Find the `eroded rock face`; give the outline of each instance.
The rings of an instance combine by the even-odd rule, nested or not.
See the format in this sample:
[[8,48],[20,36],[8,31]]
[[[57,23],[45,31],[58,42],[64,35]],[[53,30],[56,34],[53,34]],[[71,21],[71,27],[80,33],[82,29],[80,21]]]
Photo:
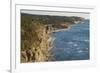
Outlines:
[[34,55],[35,55],[30,48],[29,50],[27,50],[21,51],[21,62],[32,62],[34,59]]
[[[28,39],[24,39],[28,41],[26,42],[31,42],[28,44],[25,42],[24,41],[23,39],[22,44],[23,42],[25,46],[26,44],[28,47],[29,48],[24,48],[24,52],[22,49],[21,54],[21,63],[34,62],[38,62],[49,61],[51,56],[51,52],[50,52],[52,44],[51,46],[51,42],[53,42],[51,35],[50,37],[51,31],[52,30],[47,30],[44,25],[43,27],[41,24],[37,25],[39,24],[34,24],[31,26],[36,28],[33,29],[33,28],[29,30],[32,30],[33,32],[30,31],[29,33],[31,34],[30,37],[25,36],[25,35],[29,35],[28,34],[22,35],[24,36],[27,38]],[[24,31],[29,32],[27,30],[23,29]],[[23,47],[24,46],[20,47],[23,48]]]

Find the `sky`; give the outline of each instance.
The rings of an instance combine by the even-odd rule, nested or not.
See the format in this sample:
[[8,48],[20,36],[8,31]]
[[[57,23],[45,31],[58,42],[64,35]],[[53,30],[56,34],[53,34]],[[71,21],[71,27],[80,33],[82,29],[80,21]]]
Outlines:
[[73,12],[60,12],[48,11],[43,11],[37,10],[39,11],[35,10],[21,10],[21,13],[24,13],[38,15],[46,15],[59,16],[75,16],[82,17],[86,19],[89,19],[90,18],[90,14],[89,13],[79,12],[81,13]]

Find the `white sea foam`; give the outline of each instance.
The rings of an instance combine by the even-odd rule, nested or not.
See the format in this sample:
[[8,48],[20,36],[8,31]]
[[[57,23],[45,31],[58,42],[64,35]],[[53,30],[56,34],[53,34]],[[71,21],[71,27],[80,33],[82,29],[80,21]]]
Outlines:
[[73,44],[73,46],[78,46],[78,44]]
[[89,42],[89,40],[84,40],[85,42]]
[[80,50],[79,49],[78,53],[82,53],[84,51]]
[[73,42],[68,42],[68,44],[73,44]]

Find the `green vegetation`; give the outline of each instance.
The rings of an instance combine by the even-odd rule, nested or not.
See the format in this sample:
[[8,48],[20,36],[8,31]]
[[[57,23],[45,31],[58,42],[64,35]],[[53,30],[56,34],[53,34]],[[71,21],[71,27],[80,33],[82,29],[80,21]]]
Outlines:
[[[62,26],[62,24],[70,25],[70,24],[75,24],[75,22],[79,22],[79,21],[82,21],[84,18],[81,17],[71,16],[71,17],[68,17],[69,16],[31,15],[31,14],[22,14],[22,18],[27,18],[27,19],[24,19],[22,20],[22,24],[23,24],[23,22],[31,23],[31,21],[38,21],[41,22],[42,24],[44,24],[44,25],[52,25],[52,27],[57,29],[62,29],[67,27]],[[27,20],[28,19],[28,20]]]
[[35,15],[25,14],[21,14],[21,63],[32,62],[40,62],[54,60],[53,57],[54,56],[50,53],[52,53],[53,41],[52,36],[51,38],[52,30],[67,28],[68,28],[69,25],[74,24],[75,24],[75,21],[80,21],[84,18],[77,17],[73,17],[57,16],[53,16],[43,15],[45,16],[41,15]]

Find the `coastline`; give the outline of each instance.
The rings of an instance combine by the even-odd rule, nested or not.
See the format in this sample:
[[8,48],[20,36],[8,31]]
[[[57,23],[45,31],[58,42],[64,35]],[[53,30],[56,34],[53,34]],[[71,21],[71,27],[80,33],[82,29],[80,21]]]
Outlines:
[[53,33],[61,31],[65,31],[68,30],[73,26],[71,25],[69,26],[68,27],[68,28],[63,29],[59,29],[52,31]]
[[72,26],[76,25],[81,22],[82,21],[78,22],[72,25],[69,25],[68,28],[60,29],[58,29],[53,31],[51,31],[55,33],[56,32],[69,30]]

